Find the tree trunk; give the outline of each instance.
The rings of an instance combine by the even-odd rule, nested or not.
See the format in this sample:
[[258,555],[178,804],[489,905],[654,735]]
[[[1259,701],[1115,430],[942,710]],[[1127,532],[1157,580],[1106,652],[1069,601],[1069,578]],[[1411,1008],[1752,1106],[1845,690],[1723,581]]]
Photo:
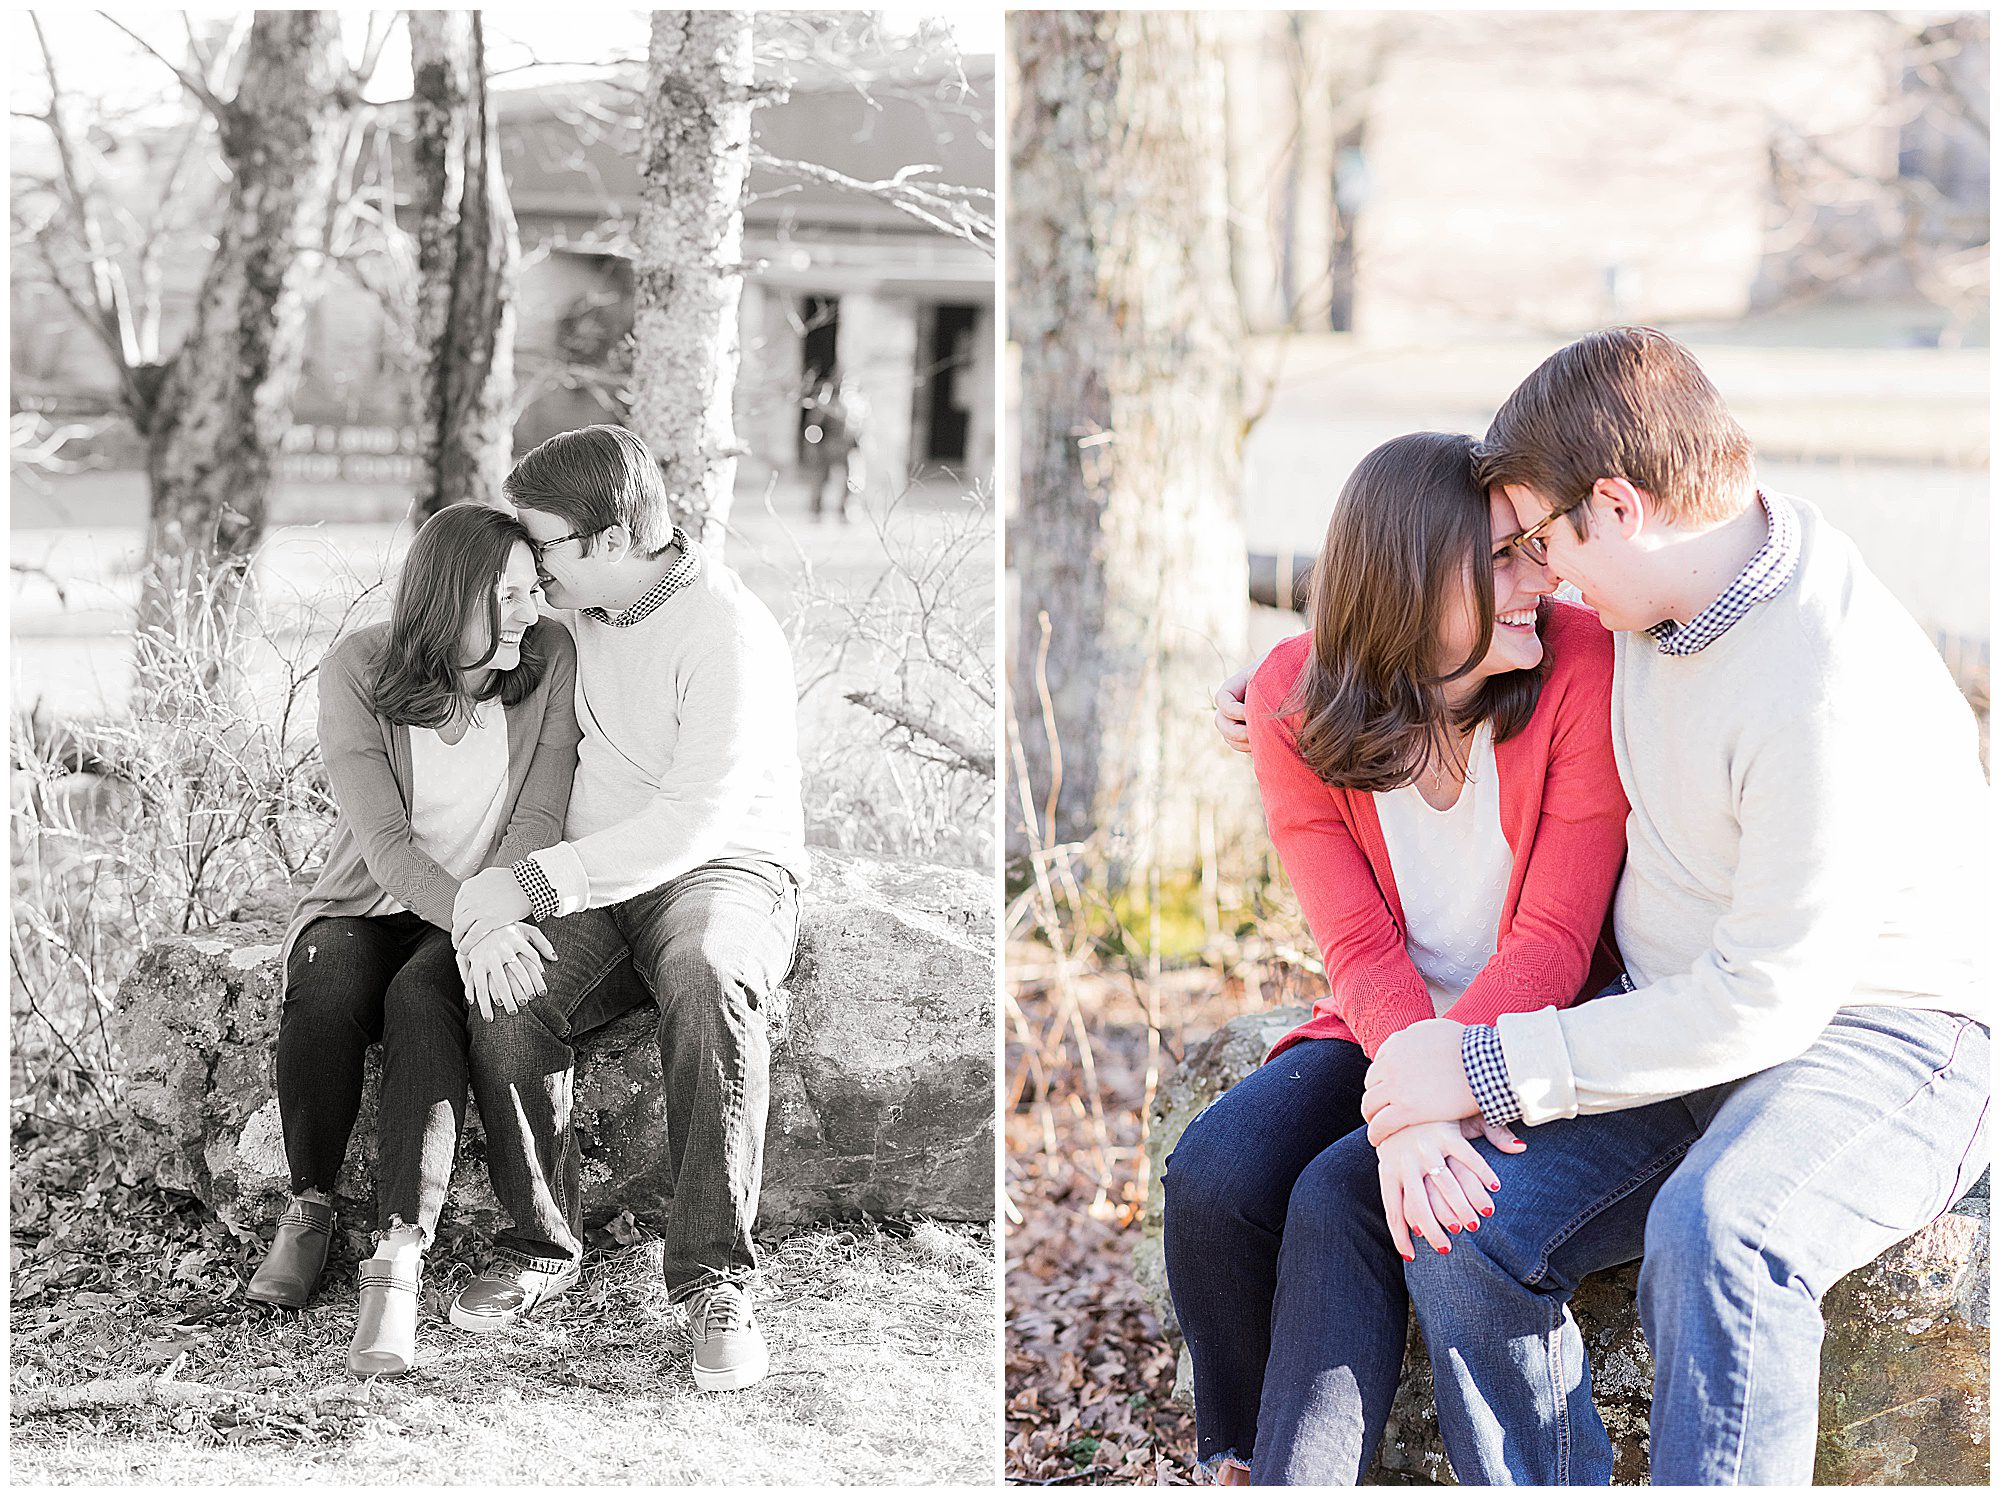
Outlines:
[[1291,112],[1295,138],[1288,165],[1284,219],[1283,292],[1287,325],[1308,331],[1324,331],[1329,329],[1336,209],[1334,194],[1341,75],[1339,65],[1342,36],[1321,13],[1294,13],[1287,18],[1293,91]]
[[518,251],[517,231],[500,162],[497,122],[488,105],[481,15],[477,12],[412,11],[408,13],[414,85],[418,287],[414,323],[417,358],[415,412],[423,463],[416,509],[420,518],[454,502],[496,502],[512,455],[514,298]]
[[743,204],[748,165],[752,98],[752,25],[749,13],[732,11],[655,11],[652,20],[640,166],[645,185],[636,230],[632,425],[658,459],[679,520],[705,545],[720,550],[731,504],[738,452],[732,406],[740,355],[738,313],[742,283]]
[[[1038,821],[1062,765],[1054,840],[1106,837],[1098,863],[1113,880],[1192,870],[1218,830],[1227,841],[1253,824],[1254,782],[1213,731],[1209,691],[1247,652],[1246,553],[1240,507],[1240,315],[1231,289],[1219,49],[1202,14],[1161,12],[1017,12],[1010,17],[1019,72],[1010,199],[1010,328],[1020,347],[1020,507],[1011,535],[1020,587],[1011,690]],[[1046,678],[1057,742],[1045,731],[1036,681],[1047,616]]]
[[1272,12],[1238,12],[1216,21],[1222,32],[1224,115],[1218,127],[1225,133],[1226,189],[1230,198],[1229,235],[1232,274],[1246,327],[1256,333],[1276,332],[1286,325],[1288,312],[1279,270],[1284,258],[1280,204],[1293,138],[1288,106],[1285,59],[1276,37],[1289,18]]
[[213,258],[197,297],[192,328],[169,367],[147,433],[152,506],[148,540],[149,571],[141,605],[141,627],[166,625],[180,610],[175,603],[209,568],[217,579],[210,606],[231,602],[264,529],[275,455],[290,425],[290,406],[302,363],[310,290],[320,271],[322,234],[337,166],[335,149],[350,101],[337,16],[323,11],[259,11],[249,37],[240,88],[223,110],[219,141],[232,178]]

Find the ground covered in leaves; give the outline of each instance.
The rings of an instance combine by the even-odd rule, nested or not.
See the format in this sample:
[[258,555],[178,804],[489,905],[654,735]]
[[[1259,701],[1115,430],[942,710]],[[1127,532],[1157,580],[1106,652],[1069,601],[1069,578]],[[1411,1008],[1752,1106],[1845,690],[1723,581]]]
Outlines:
[[1148,1189],[1142,1131],[1148,1074],[1165,1072],[1220,1023],[1269,1001],[1238,978],[1204,968],[1171,973],[1155,987],[1150,1008],[1138,984],[1107,968],[1057,978],[1045,947],[1022,943],[1007,952],[1011,1003],[1008,1051],[1007,1192],[1006,1470],[1009,1481],[1032,1484],[1194,1484],[1193,1411],[1172,1398],[1178,1347],[1169,1341],[1131,1272],[1131,1252]]
[[584,1286],[517,1333],[480,1338],[456,1332],[443,1318],[452,1292],[478,1267],[478,1243],[446,1227],[428,1268],[416,1371],[399,1380],[357,1381],[344,1368],[354,1321],[356,1259],[368,1252],[366,1232],[345,1232],[311,1306],[297,1313],[262,1308],[241,1295],[262,1243],[127,1171],[97,1134],[17,1124],[11,1179],[11,1480],[18,1483],[501,1484],[989,1484],[995,1476],[994,1262],[989,1230],[923,1221],[815,1228],[765,1245],[765,1282],[758,1301],[772,1349],[773,1373],[746,1393],[700,1394],[688,1379],[688,1333],[658,1279],[658,1247],[626,1224],[589,1256]]

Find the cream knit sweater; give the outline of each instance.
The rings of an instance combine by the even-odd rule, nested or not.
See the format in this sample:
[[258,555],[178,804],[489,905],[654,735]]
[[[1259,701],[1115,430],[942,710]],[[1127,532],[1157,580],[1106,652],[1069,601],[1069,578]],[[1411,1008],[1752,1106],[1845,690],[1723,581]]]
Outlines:
[[576,645],[576,711],[583,735],[563,842],[534,855],[560,900],[560,913],[604,906],[656,889],[705,863],[720,859],[757,859],[787,867],[803,884],[806,873],[793,673],[787,642],[772,615],[733,572],[696,547],[697,573],[688,585],[629,628],[569,614]]
[[1496,1026],[1525,1123],[1629,1108],[1749,1075],[1800,1055],[1841,1006],[1884,1004],[1966,1013],[1988,1023],[1985,975],[1988,795],[1971,712],[1926,635],[1864,565],[1855,547],[1810,506],[1794,500],[1801,528],[1799,565],[1789,585],[1698,654],[1665,656],[1645,634],[1617,634],[1612,712],[1616,764],[1630,803],[1628,860],[1614,904],[1615,933],[1636,990],[1562,1009],[1504,1015]]

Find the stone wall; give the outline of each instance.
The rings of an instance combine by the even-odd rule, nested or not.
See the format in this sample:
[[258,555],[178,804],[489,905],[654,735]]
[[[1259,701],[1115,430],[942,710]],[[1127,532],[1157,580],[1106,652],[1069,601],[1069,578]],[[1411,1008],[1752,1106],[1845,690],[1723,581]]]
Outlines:
[[[978,871],[814,851],[795,968],[773,1009],[772,1090],[759,1228],[771,1229],[839,1216],[917,1214],[959,1220],[990,1220],[994,1196],[994,925],[991,878]],[[289,1188],[274,1090],[282,921],[236,923],[152,946],[121,986],[111,1029],[126,1066],[127,1141],[163,1185],[192,1193],[230,1221],[262,1231],[281,1209]],[[576,1110],[583,1145],[586,1224],[600,1225],[623,1209],[656,1226],[671,1192],[661,1173],[661,1084],[651,1007],[641,1007],[581,1041]],[[485,1179],[484,1146],[475,1113],[455,1171],[447,1216],[489,1230],[502,1219]],[[367,1092],[338,1192],[370,1225],[376,1066],[371,1058]]]
[[[1989,1189],[1984,1179],[1944,1217],[1839,1283],[1825,1296],[1819,1445],[1814,1484],[1988,1485],[1989,1305],[1988,1279]],[[1614,1444],[1616,1482],[1645,1482],[1652,1360],[1639,1325],[1636,1302],[1637,1264],[1586,1278],[1572,1304],[1591,1357],[1595,1400]],[[1237,1018],[1219,1030],[1162,1082],[1150,1122],[1148,1151],[1155,1180],[1184,1129],[1204,1107],[1259,1065],[1273,1043],[1307,1017],[1303,1009],[1283,1008]],[[1435,1421],[1428,1359],[1413,1326],[1402,1383],[1369,1483],[1451,1482],[1452,1477]],[[1167,1292],[1161,1244],[1161,1190],[1153,1190],[1134,1255],[1135,1271],[1163,1322],[1179,1335]],[[1175,1394],[1191,1401],[1187,1356],[1183,1349]]]

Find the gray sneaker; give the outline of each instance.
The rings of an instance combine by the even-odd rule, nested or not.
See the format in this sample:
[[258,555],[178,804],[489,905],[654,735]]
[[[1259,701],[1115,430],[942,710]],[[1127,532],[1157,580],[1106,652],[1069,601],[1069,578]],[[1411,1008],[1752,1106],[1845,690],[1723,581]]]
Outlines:
[[512,1248],[497,1247],[488,1266],[460,1290],[450,1306],[449,1317],[453,1326],[475,1333],[498,1331],[534,1314],[556,1300],[581,1280],[580,1264],[575,1259],[534,1257]]
[[729,1391],[745,1389],[764,1377],[769,1369],[768,1349],[761,1329],[756,1322],[749,1294],[739,1285],[723,1282],[699,1291],[688,1300],[688,1316],[693,1345],[692,1374],[699,1391]]

